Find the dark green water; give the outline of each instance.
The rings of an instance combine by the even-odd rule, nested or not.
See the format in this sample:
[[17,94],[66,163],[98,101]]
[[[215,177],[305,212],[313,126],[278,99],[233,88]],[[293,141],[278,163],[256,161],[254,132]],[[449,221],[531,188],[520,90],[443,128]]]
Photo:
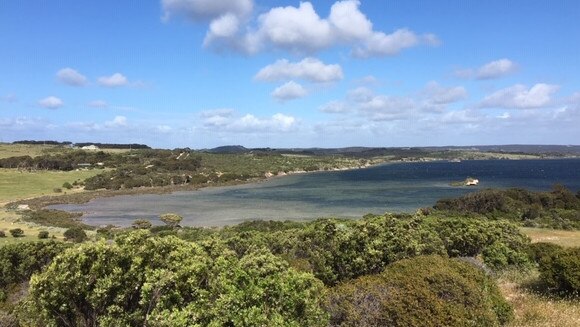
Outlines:
[[[255,184],[216,188],[207,188],[202,190],[161,195],[124,196],[96,199],[84,205],[60,205],[51,207],[71,211],[85,211],[84,219],[87,223],[95,225],[109,224],[128,226],[137,218],[147,218],[158,222],[157,215],[168,212],[176,212],[184,217],[183,224],[191,226],[218,226],[234,224],[251,219],[312,219],[320,217],[360,217],[366,213],[403,212],[414,212],[417,208],[431,206],[440,198],[454,197],[483,188],[503,188],[518,187],[533,190],[548,190],[556,183],[562,184],[576,192],[580,189],[580,159],[563,159],[559,160],[503,160],[465,161],[458,163],[442,162],[390,164],[358,170],[314,173],[282,177]],[[463,180],[469,176],[480,179],[480,185],[473,187],[450,187],[449,182]]]

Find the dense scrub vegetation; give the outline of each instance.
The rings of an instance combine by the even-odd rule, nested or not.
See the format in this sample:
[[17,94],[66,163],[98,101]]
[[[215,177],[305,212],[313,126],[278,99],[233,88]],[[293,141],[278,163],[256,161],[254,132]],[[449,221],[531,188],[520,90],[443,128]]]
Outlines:
[[533,243],[528,249],[531,258],[537,263],[540,274],[540,279],[543,284],[548,290],[552,290],[563,294],[580,296],[580,247],[563,248],[555,244],[545,243]]
[[341,284],[331,289],[328,301],[328,308],[331,326],[355,326],[359,327],[380,326],[494,326],[503,325],[512,319],[512,309],[502,296],[494,280],[472,264],[456,259],[452,260],[437,256],[424,256],[399,261],[389,266],[380,274],[361,277]]
[[[39,265],[26,270],[25,276],[41,271],[31,279],[28,297],[12,310],[11,319],[18,319],[25,325],[117,326],[122,325],[183,326],[191,324],[225,326],[327,326],[331,316],[334,325],[350,326],[358,313],[349,302],[352,296],[378,311],[364,313],[368,318],[394,322],[392,326],[415,326],[412,320],[402,320],[401,316],[416,317],[425,313],[419,307],[406,305],[410,294],[415,294],[417,301],[429,300],[436,317],[457,325],[475,321],[491,326],[508,321],[511,310],[497,295],[493,281],[486,276],[485,263],[496,270],[509,266],[528,267],[528,239],[519,233],[515,225],[502,221],[387,214],[383,216],[370,215],[360,220],[322,219],[310,222],[255,221],[220,229],[184,228],[169,224],[150,228],[141,220],[135,229],[116,230],[109,228],[98,234],[115,241],[90,243],[75,246],[59,255],[44,270],[47,260],[39,260]],[[476,265],[445,259],[449,257],[475,257]],[[380,305],[387,305],[390,310],[379,310]]]
[[70,250],[55,259],[46,271],[32,278],[26,310],[31,313],[25,318],[34,325],[65,326],[193,326],[326,326],[326,313],[322,310],[323,285],[309,274],[301,273],[289,268],[284,261],[267,252],[256,251],[239,258],[218,243],[204,243],[200,245],[180,240],[174,237],[155,238],[146,232],[135,232],[117,239],[113,246],[102,243],[84,245]]
[[510,189],[504,190],[490,189],[468,194],[459,198],[439,200],[435,205],[435,209],[443,211],[450,211],[466,215],[478,215],[493,219],[506,219],[523,224],[528,227],[544,227],[564,229],[580,229],[580,192],[576,194],[562,186],[556,184],[550,192],[534,192],[522,189]]

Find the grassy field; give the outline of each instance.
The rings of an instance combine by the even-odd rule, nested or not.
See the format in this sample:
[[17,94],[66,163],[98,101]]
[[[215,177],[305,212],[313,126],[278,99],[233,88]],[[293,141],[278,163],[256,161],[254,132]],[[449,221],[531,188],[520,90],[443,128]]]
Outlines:
[[[101,170],[92,170],[63,172],[51,171],[29,172],[20,172],[14,169],[0,169],[0,230],[5,231],[6,237],[0,239],[0,245],[11,243],[38,240],[38,233],[42,230],[49,231],[49,235],[54,235],[58,238],[62,238],[63,229],[61,228],[38,226],[34,224],[21,221],[20,216],[16,212],[5,209],[4,205],[11,201],[45,195],[58,194],[54,192],[54,188],[61,188],[63,183],[67,182],[71,183],[78,179],[82,180],[102,172]],[[24,232],[24,237],[18,238],[13,238],[8,231],[15,228],[21,228]],[[75,192],[75,190],[69,190],[63,189],[63,192]]]
[[[515,314],[515,320],[508,326],[513,327],[571,327],[580,326],[580,301],[577,299],[564,299],[552,296],[545,295],[536,290],[539,279],[537,271],[528,272],[512,271],[504,274],[498,278],[498,283],[504,295],[514,308]],[[573,247],[580,246],[580,231],[572,231],[556,230],[536,228],[521,228],[522,232],[529,236],[533,242],[545,242],[554,243],[566,247]]]
[[538,228],[532,228],[522,227],[521,229],[523,233],[527,235],[531,238],[532,242],[545,242],[554,243],[561,246],[568,247],[576,247],[580,246],[580,231],[578,230],[571,231],[561,230],[557,230]]
[[32,145],[14,144],[0,143],[0,158],[6,158],[16,156],[23,156],[28,155],[33,157],[52,152],[53,151],[64,151],[64,148],[58,146],[50,145]]
[[576,299],[565,299],[543,294],[537,290],[538,278],[538,271],[529,272],[511,271],[503,274],[498,280],[498,284],[503,294],[514,308],[515,320],[507,326],[512,327],[573,327],[580,326],[580,302]]
[[[102,172],[102,170],[86,170],[66,172],[54,171],[21,172],[15,169],[0,169],[0,205],[14,200],[52,194],[56,194],[54,191],[55,188],[62,188],[63,183],[67,182],[72,183],[77,180],[83,180]],[[70,192],[65,189],[62,192]]]

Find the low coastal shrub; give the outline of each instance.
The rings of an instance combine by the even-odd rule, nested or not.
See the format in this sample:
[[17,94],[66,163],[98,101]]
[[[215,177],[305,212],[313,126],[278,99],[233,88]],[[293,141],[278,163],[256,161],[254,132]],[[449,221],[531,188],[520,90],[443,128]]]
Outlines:
[[0,231],[0,238],[2,238],[6,237],[5,231],[1,230]]
[[239,258],[218,243],[201,245],[184,241],[172,236],[162,237],[153,236],[147,231],[139,230],[117,237],[114,244],[98,243],[88,243],[72,248],[56,258],[45,271],[32,277],[28,305],[29,314],[25,316],[25,325],[44,326],[97,326],[307,326],[320,327],[328,325],[327,313],[323,310],[324,286],[310,274],[301,273],[289,268],[285,261],[265,251],[256,251]]
[[70,228],[79,226],[86,229],[94,229],[94,227],[83,224],[79,219],[82,214],[80,213],[72,213],[64,211],[59,210],[47,209],[41,209],[39,210],[31,210],[23,213],[23,219],[26,221],[35,223],[41,225],[48,226],[52,226],[64,228]]
[[49,237],[49,232],[47,231],[40,231],[38,234],[38,238],[41,239],[48,239]]
[[79,227],[72,227],[65,231],[63,234],[66,241],[71,241],[75,243],[81,243],[88,239],[86,232],[81,228]]
[[22,237],[24,236],[24,231],[20,228],[17,228],[9,230],[10,234],[15,238]]
[[530,259],[536,263],[539,263],[544,258],[553,256],[557,252],[558,252],[564,249],[557,244],[544,242],[539,242],[537,243],[533,243],[528,246],[527,253]]
[[563,293],[572,294],[577,296],[580,295],[580,247],[576,247],[553,251],[540,259],[539,263],[540,279],[550,288]]
[[408,327],[415,326],[427,327],[432,326],[491,326],[504,325],[513,318],[512,308],[504,299],[493,279],[477,268],[469,263],[439,256],[420,256],[415,258],[401,260],[388,266],[382,273],[358,278],[338,285],[330,290],[327,303],[331,326],[404,326]]

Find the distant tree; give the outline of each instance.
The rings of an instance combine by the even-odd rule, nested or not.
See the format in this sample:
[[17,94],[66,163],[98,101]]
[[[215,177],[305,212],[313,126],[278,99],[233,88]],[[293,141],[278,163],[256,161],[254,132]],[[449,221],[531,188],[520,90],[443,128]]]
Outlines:
[[47,231],[40,231],[38,235],[38,238],[41,239],[48,239],[49,237],[49,232]]
[[145,219],[137,219],[132,223],[132,227],[135,229],[147,229],[151,228],[152,225],[151,222]]
[[22,237],[24,236],[24,231],[20,228],[14,228],[16,229],[12,229],[9,231],[11,235],[15,238]]
[[84,241],[88,238],[84,230],[80,227],[72,227],[65,231],[64,234],[65,240],[70,241],[77,243],[80,243]]
[[183,219],[181,216],[174,213],[167,213],[160,215],[161,222],[162,221],[169,226],[173,227],[173,228],[177,227],[182,220]]

